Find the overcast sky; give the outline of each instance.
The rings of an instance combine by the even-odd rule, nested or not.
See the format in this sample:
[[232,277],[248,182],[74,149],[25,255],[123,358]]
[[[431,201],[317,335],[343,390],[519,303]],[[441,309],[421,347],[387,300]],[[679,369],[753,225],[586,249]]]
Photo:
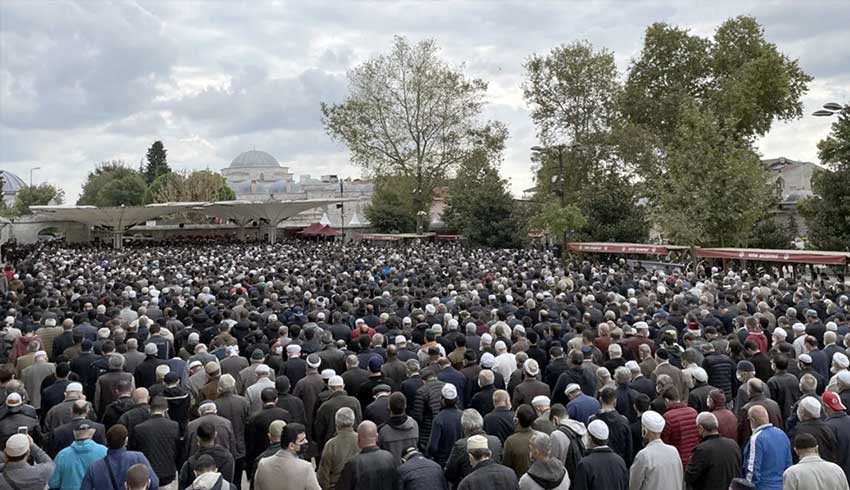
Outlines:
[[545,53],[556,45],[584,39],[614,51],[621,73],[641,48],[643,32],[651,22],[665,21],[707,36],[726,18],[743,14],[754,15],[765,28],[767,37],[815,78],[805,99],[806,116],[800,120],[778,125],[758,144],[763,156],[815,160],[817,140],[828,132],[830,120],[807,115],[827,101],[846,103],[850,97],[850,5],[847,1],[690,1],[554,2],[532,1],[417,2],[277,1],[142,1],[134,2],[4,0],[0,2],[0,167],[28,180],[30,168],[37,167],[34,181],[61,185],[71,203],[77,199],[86,174],[102,160],[121,159],[137,165],[154,139],[164,141],[172,169],[222,169],[239,153],[254,147],[271,153],[295,174],[359,176],[360,170],[349,165],[346,148],[329,140],[320,124],[319,101],[341,101],[346,93],[345,71],[389,47],[395,33],[414,39],[436,38],[450,64],[465,63],[467,75],[487,79],[489,103],[484,117],[503,120],[512,134],[502,171],[516,193],[533,184],[528,148],[535,144],[535,132],[521,94],[524,61],[531,53]]

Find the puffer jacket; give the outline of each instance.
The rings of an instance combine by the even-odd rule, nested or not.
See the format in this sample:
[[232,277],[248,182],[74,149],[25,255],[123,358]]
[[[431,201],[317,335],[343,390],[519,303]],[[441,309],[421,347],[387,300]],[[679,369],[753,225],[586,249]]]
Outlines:
[[733,399],[733,382],[735,374],[735,364],[727,355],[717,352],[706,354],[702,366],[705,370],[708,376],[708,384],[717,388],[723,391],[727,400]]
[[423,384],[416,392],[416,399],[414,405],[414,413],[413,418],[419,422],[419,449],[425,451],[429,442],[434,417],[438,414],[442,407],[442,400],[441,391],[445,383],[436,379],[432,379]]
[[683,468],[687,467],[692,451],[700,442],[699,434],[697,429],[696,420],[697,414],[696,410],[682,403],[675,403],[670,405],[664,414],[665,426],[662,435],[663,442],[677,448],[681,459]]
[[520,478],[519,483],[520,490],[568,490],[570,487],[570,479],[563,465],[558,461],[551,458],[544,460],[536,461],[532,464],[527,473]]
[[399,416],[391,416],[388,422],[379,430],[379,439],[378,444],[380,448],[388,451],[393,454],[397,464],[401,465],[401,457],[404,451],[410,447],[416,447],[419,436],[419,427],[416,421],[412,418],[405,415]]
[[448,486],[441,467],[433,461],[426,458],[420,454],[416,454],[406,462],[400,466],[399,471],[403,490],[447,490]]

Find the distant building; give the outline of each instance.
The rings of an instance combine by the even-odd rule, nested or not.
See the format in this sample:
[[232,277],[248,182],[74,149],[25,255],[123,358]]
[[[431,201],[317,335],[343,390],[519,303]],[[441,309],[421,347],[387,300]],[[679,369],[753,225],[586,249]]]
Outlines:
[[375,188],[371,181],[356,179],[345,179],[341,181],[336,175],[325,175],[316,180],[308,174],[300,175],[297,182],[289,168],[281,165],[275,157],[265,151],[251,150],[240,154],[221,172],[236,195],[237,200],[250,200],[255,201],[312,199],[334,197],[354,198],[358,201],[348,202],[341,208],[331,205],[304,212],[284,224],[291,226],[303,226],[322,221],[329,222],[332,227],[364,227],[368,225],[365,216],[365,208],[371,200]]
[[772,173],[779,191],[779,203],[773,214],[787,221],[794,220],[798,231],[798,238],[806,236],[807,232],[804,221],[799,214],[798,204],[805,199],[813,195],[811,181],[815,171],[823,168],[814,163],[793,160],[783,157],[762,160],[762,164]]
[[5,170],[0,170],[0,178],[3,182],[2,189],[2,198],[7,207],[13,207],[15,203],[18,192],[27,185],[21,178],[14,174]]

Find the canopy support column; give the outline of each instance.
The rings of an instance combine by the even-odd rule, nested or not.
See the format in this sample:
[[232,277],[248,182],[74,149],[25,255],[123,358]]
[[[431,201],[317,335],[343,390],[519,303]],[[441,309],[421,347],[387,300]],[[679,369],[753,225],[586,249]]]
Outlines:
[[116,250],[123,250],[123,228],[113,228],[113,248]]
[[277,223],[272,224],[271,222],[268,226],[268,234],[269,244],[272,245],[276,244],[277,236]]

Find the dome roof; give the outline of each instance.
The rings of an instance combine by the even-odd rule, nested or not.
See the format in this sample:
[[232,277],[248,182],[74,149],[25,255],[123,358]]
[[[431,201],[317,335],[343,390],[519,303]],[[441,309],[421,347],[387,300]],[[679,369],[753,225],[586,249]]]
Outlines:
[[21,178],[14,174],[4,170],[0,170],[0,177],[1,175],[4,181],[2,192],[7,193],[13,193],[18,191],[22,188],[28,186]]
[[279,167],[280,165],[278,161],[270,154],[266,152],[255,150],[251,150],[242,153],[235,157],[231,163],[229,168],[240,168],[263,167]]

